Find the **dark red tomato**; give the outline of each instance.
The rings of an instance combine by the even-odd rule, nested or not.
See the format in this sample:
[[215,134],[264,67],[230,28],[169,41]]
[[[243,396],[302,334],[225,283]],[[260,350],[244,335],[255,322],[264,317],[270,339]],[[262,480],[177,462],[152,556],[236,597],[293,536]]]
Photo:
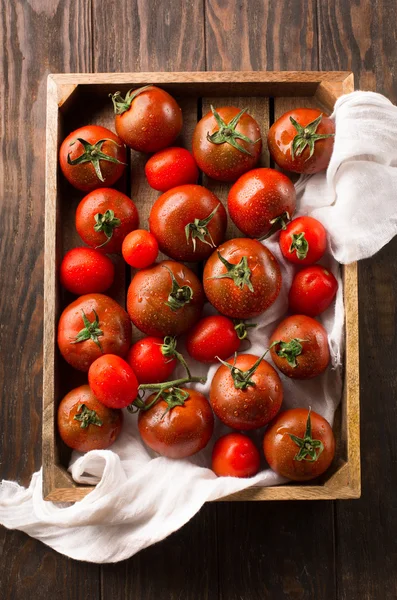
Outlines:
[[192,155],[187,149],[176,147],[171,147],[160,151],[153,155],[147,162],[145,166],[145,172],[149,185],[154,189],[163,192],[165,192],[175,187],[186,184],[194,184],[198,181],[199,171]]
[[257,163],[261,154],[262,144],[260,129],[258,123],[244,110],[231,106],[222,107],[216,110],[211,105],[211,110],[197,123],[193,136],[193,154],[199,168],[208,176],[216,180],[228,182],[234,181],[241,175],[254,167]]
[[204,302],[204,295],[201,283],[195,274],[187,267],[177,262],[171,261],[163,261],[147,269],[143,269],[134,275],[128,290],[127,301],[127,310],[133,323],[142,331],[148,335],[160,337],[180,335],[190,329],[200,318]]
[[303,265],[311,265],[321,259],[325,252],[327,245],[327,236],[326,231],[322,224],[317,220],[308,216],[303,216],[295,219],[288,224],[286,228],[280,232],[279,244],[283,256],[291,263]]
[[159,250],[158,243],[155,237],[148,231],[139,229],[128,234],[124,240],[122,246],[122,254],[125,261],[131,266],[135,268],[146,268],[153,264],[157,258]]
[[271,421],[280,409],[283,398],[283,390],[281,381],[275,369],[266,360],[250,354],[240,354],[237,358],[228,360],[219,367],[212,381],[210,391],[210,401],[214,412],[222,422],[233,429],[244,430],[250,430],[262,427]]
[[113,299],[103,294],[88,294],[80,297],[66,307],[61,315],[58,326],[58,346],[63,357],[73,367],[81,371],[87,371],[92,363],[103,354],[110,353],[125,357],[131,344],[132,329],[129,317],[123,308]]
[[61,401],[58,408],[57,422],[60,436],[66,445],[75,450],[82,452],[98,449],[105,449],[112,445],[120,434],[123,418],[121,411],[108,408],[99,402],[88,385],[83,385],[70,391]]
[[217,362],[217,358],[225,360],[238,351],[241,341],[238,336],[234,323],[229,318],[219,315],[204,317],[191,329],[186,338],[186,348],[191,357],[200,362],[206,363]]
[[150,85],[134,90],[130,90],[124,99],[117,91],[112,97],[115,114],[115,127],[118,134],[125,144],[137,151],[149,153],[158,151],[171,145],[179,134],[182,128],[183,121],[181,109],[173,97],[164,90]]
[[133,370],[127,362],[119,356],[111,354],[106,354],[95,360],[91,365],[88,372],[88,380],[91,389],[99,401],[106,406],[110,408],[124,408],[133,402],[136,398],[138,394],[138,381]]
[[292,312],[306,315],[314,317],[325,311],[331,304],[336,294],[338,287],[338,282],[332,273],[320,265],[315,265],[304,269],[298,272],[295,276],[292,282],[289,294],[289,307]]
[[294,185],[287,176],[273,169],[265,168],[257,168],[241,176],[231,188],[228,197],[228,208],[230,216],[238,228],[246,235],[256,238],[261,238],[284,226],[291,218],[295,211],[296,203],[296,194]]
[[265,432],[263,444],[265,457],[271,469],[282,476],[295,481],[306,481],[316,478],[327,470],[332,462],[335,452],[335,441],[331,426],[321,415],[302,408],[296,408],[280,413]]
[[227,316],[234,318],[245,319],[257,316],[266,310],[276,300],[281,288],[281,272],[278,262],[272,253],[258,241],[246,238],[237,238],[224,243],[211,255],[205,266],[203,276],[204,289],[208,299],[217,310]]
[[214,446],[212,454],[212,470],[219,476],[244,477],[252,477],[258,473],[260,465],[260,455],[258,450],[250,438],[245,435],[238,433],[230,433],[219,438]]
[[[180,388],[177,393],[182,392],[184,399],[183,405],[170,408],[166,401],[160,400],[149,409],[139,413],[138,424],[140,434],[145,444],[161,455],[171,458],[186,458],[202,450],[208,443],[212,435],[214,426],[214,418],[210,405],[204,395],[192,389]],[[152,394],[147,400],[147,405],[154,400],[156,394]]]
[[111,186],[120,178],[124,171],[126,163],[126,150],[120,138],[108,129],[101,126],[90,125],[78,129],[69,134],[62,143],[59,156],[61,169],[65,177],[73,186],[82,191],[90,191],[105,186]]
[[311,174],[327,169],[333,150],[335,127],[335,123],[318,109],[298,108],[285,113],[270,128],[268,134],[268,147],[273,160],[282,168],[288,171]]
[[151,233],[156,237],[161,251],[176,260],[191,262],[201,261],[207,258],[212,252],[214,247],[218,246],[224,239],[227,222],[227,217],[225,209],[217,196],[203,186],[193,184],[176,187],[161,195],[155,202],[152,207],[149,218],[149,225]]
[[114,266],[111,260],[93,248],[80,247],[82,248],[74,248],[66,253],[62,261],[60,268],[60,279],[61,283],[66,289],[74,294],[79,295],[103,292],[109,288],[112,284],[114,279]]
[[100,188],[86,195],[79,204],[76,211],[76,230],[86,244],[108,254],[121,252],[122,243],[127,234],[139,226],[139,217],[137,209],[133,201],[123,193],[110,188]]
[[283,320],[272,334],[269,344],[271,348],[272,359],[277,368],[286,376],[296,379],[307,379],[315,377],[324,372],[330,361],[327,332],[322,325],[312,318],[302,315],[293,315]]
[[127,358],[127,360],[134,372],[140,384],[159,383],[166,381],[171,375],[177,364],[177,360],[167,353],[169,346],[167,343],[167,338],[164,339],[156,337],[146,337],[136,342],[130,349]]

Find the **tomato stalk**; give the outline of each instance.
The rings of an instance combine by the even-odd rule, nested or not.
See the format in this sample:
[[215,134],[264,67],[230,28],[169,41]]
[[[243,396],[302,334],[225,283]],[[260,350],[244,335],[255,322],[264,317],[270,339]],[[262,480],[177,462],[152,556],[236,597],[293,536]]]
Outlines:
[[230,370],[236,390],[237,389],[245,390],[249,386],[255,387],[255,382],[251,378],[254,374],[267,353],[269,350],[268,348],[257,360],[251,368],[246,371],[244,371],[235,366],[237,358],[237,353],[235,354],[233,364],[231,364],[217,357],[220,362]]
[[109,94],[109,96],[112,100],[115,114],[122,114],[128,110],[131,106],[133,100],[140,94],[153,86],[149,85],[144,86],[135,90],[130,89],[126,94],[125,98],[122,97],[120,91],[118,91],[113,94]]
[[[200,219],[196,218],[193,223],[188,223],[185,227],[185,232],[187,244],[191,236],[193,248],[194,253],[196,249],[196,238],[203,242],[211,247],[215,247],[215,244],[209,231],[207,226],[216,213],[219,208],[219,203],[212,212],[204,219]],[[205,238],[208,237],[209,241]]]
[[318,140],[333,137],[335,133],[325,134],[317,134],[316,132],[323,116],[322,114],[313,121],[304,127],[299,124],[291,115],[290,120],[297,132],[291,143],[291,156],[293,161],[296,156],[300,156],[308,145],[310,152],[306,161],[310,159],[313,155],[315,147],[315,144]]
[[292,220],[287,210],[280,215],[271,220],[270,219],[271,228],[263,237],[259,238],[259,242],[265,240],[272,236],[275,232],[281,229],[285,230],[288,223]]
[[292,235],[292,241],[289,250],[290,253],[296,252],[298,259],[302,260],[306,258],[309,248],[309,244],[305,237],[305,232],[300,232],[302,233]]
[[317,461],[324,449],[324,446],[321,440],[312,439],[311,420],[311,407],[309,410],[306,425],[306,429],[303,439],[289,433],[290,438],[296,443],[299,448],[298,453],[294,456],[294,460],[299,461],[306,460],[304,461],[313,462]]
[[240,260],[238,264],[234,264],[227,261],[217,250],[218,257],[227,270],[225,273],[209,278],[210,279],[214,279],[229,278],[233,280],[236,286],[242,289],[246,285],[251,292],[255,291],[251,282],[251,270],[248,266],[247,256],[243,256]]
[[169,357],[171,361],[175,357],[182,365],[185,369],[189,378],[192,377],[188,366],[182,354],[178,352],[176,348],[177,344],[176,338],[171,336],[166,336],[161,346],[160,350],[164,357]]
[[77,140],[83,145],[84,151],[80,156],[72,160],[69,152],[67,159],[68,164],[73,166],[89,162],[93,165],[97,176],[100,181],[104,182],[100,166],[100,160],[102,160],[117,164],[126,164],[113,157],[102,152],[102,147],[105,141],[111,142],[117,146],[121,147],[118,143],[111,139],[107,138],[102,139],[92,145],[82,138],[78,138],[69,145],[73,146]]
[[112,238],[114,229],[121,225],[121,220],[115,217],[114,211],[110,209],[107,209],[104,214],[100,213],[95,214],[94,219],[95,219],[94,232],[102,232],[105,234],[106,238],[105,242],[98,246],[96,246],[96,249],[100,248],[106,245]]
[[240,340],[242,340],[247,339],[248,335],[248,329],[256,327],[258,325],[255,323],[246,323],[245,321],[236,319],[234,321],[234,328],[236,332],[239,339]]
[[238,140],[242,140],[251,145],[260,141],[260,137],[256,140],[252,140],[240,132],[236,131],[236,128],[241,117],[247,110],[247,108],[241,110],[227,125],[213,106],[211,104],[211,109],[219,129],[211,135],[207,132],[207,140],[212,143],[219,145],[220,144],[227,143],[236,149],[245,154],[252,156],[252,153],[247,150],[236,141]]
[[178,405],[183,405],[188,396],[186,391],[178,389],[182,386],[189,383],[206,383],[206,377],[190,376],[162,383],[152,384],[140,384],[138,390],[144,392],[147,390],[157,392],[153,400],[148,404],[146,404],[142,396],[138,396],[127,408],[129,412],[146,411],[150,409],[161,398],[168,404],[169,408]]

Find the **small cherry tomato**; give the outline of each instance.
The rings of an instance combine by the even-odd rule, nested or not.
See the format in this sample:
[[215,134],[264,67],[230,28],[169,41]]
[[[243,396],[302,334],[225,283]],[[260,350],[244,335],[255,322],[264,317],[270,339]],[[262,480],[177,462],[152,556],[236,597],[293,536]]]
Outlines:
[[[215,315],[202,318],[188,333],[186,340],[186,349],[191,357],[200,362],[206,363],[217,362],[217,358],[225,360],[237,352],[241,342],[233,321],[226,317],[219,315]],[[240,332],[243,324],[240,324]]]
[[258,473],[260,465],[260,455],[258,450],[250,438],[245,435],[238,433],[230,433],[219,438],[215,443],[212,454],[212,470],[219,476],[244,477],[252,477]]
[[177,364],[176,358],[172,356],[170,345],[173,339],[168,337],[164,339],[156,337],[146,337],[136,342],[130,349],[127,356],[127,360],[134,372],[140,384],[159,383],[166,381],[170,376],[174,370]]
[[97,398],[101,403],[110,408],[124,408],[133,402],[137,398],[139,384],[134,372],[128,363],[123,359],[118,356],[111,354],[106,354],[95,360],[91,365],[88,372],[88,379],[90,387]]
[[147,162],[145,166],[145,172],[149,185],[154,189],[163,192],[165,192],[175,187],[186,184],[193,184],[197,183],[199,172],[192,154],[187,149],[176,147],[171,147],[160,151],[153,155]]
[[332,429],[328,422],[320,415],[307,409],[297,408],[280,413],[269,426],[264,435],[263,447],[266,460],[273,471],[291,480],[298,481],[306,481],[316,478],[328,469],[334,457],[335,451],[335,441]]
[[78,295],[103,292],[107,290],[112,284],[114,279],[114,266],[111,260],[93,248],[79,247],[81,248],[74,248],[66,253],[60,265],[60,280],[63,287],[72,293]]
[[132,267],[139,269],[148,267],[154,263],[158,255],[159,249],[156,238],[148,231],[139,229],[131,232],[125,238],[122,245],[122,254],[125,261]]
[[306,315],[314,317],[325,311],[331,304],[336,294],[338,287],[338,282],[332,273],[320,265],[315,265],[304,269],[298,272],[295,276],[292,282],[289,294],[289,307],[292,312]]
[[327,238],[326,231],[322,224],[317,220],[308,216],[303,216],[295,219],[288,224],[286,228],[280,232],[279,245],[284,258],[293,263],[307,266],[315,263],[322,258],[325,252],[327,244]]

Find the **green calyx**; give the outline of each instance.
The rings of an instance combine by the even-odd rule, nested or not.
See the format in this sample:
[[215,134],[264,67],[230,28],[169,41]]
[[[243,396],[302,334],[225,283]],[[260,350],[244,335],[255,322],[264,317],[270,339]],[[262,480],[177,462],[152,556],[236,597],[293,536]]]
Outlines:
[[292,241],[289,250],[290,253],[296,252],[298,259],[302,260],[306,258],[309,248],[309,244],[305,237],[305,232],[300,232],[302,233],[292,235]]
[[255,383],[252,379],[252,377],[266,354],[267,354],[268,350],[266,350],[264,354],[260,357],[257,360],[252,367],[248,371],[244,371],[235,366],[237,358],[237,352],[234,358],[233,364],[224,361],[218,357],[218,360],[225,366],[229,369],[236,389],[244,390],[251,386],[255,387]]
[[237,140],[242,140],[250,144],[255,144],[261,139],[260,137],[256,140],[252,140],[236,130],[237,125],[241,117],[247,110],[247,108],[241,110],[227,125],[223,120],[215,108],[211,105],[211,110],[215,119],[219,129],[211,135],[207,132],[207,140],[212,143],[217,144],[227,143],[236,149],[245,154],[252,156],[252,153],[239,144]]
[[253,328],[257,326],[257,324],[253,323],[246,323],[245,321],[236,319],[234,321],[234,328],[236,332],[239,339],[242,340],[247,339],[248,335],[248,330],[249,328]]
[[171,410],[175,407],[184,405],[186,400],[189,398],[189,393],[185,390],[178,387],[172,387],[166,390],[165,390],[160,393],[160,398],[167,403],[167,408],[163,414],[161,418],[162,418]]
[[299,448],[298,453],[294,456],[294,460],[301,462],[303,460],[310,462],[316,462],[325,448],[321,440],[316,440],[312,438],[311,423],[311,409],[309,409],[306,425],[306,429],[303,439],[289,433],[290,438],[296,443]]
[[172,283],[171,290],[168,297],[167,302],[164,304],[169,307],[174,312],[182,308],[192,300],[193,296],[193,290],[190,286],[186,285],[180,286],[171,270],[167,266],[163,266],[169,271]]
[[80,330],[75,339],[69,343],[75,344],[91,339],[102,351],[101,343],[100,345],[99,337],[104,335],[102,330],[99,327],[99,319],[97,313],[93,308],[92,312],[94,313],[95,319],[93,322],[90,322],[85,313],[82,309],[82,317],[84,325],[84,328]]
[[293,338],[288,342],[280,341],[275,341],[271,344],[270,348],[276,346],[280,347],[276,351],[277,355],[282,358],[285,358],[290,366],[294,368],[298,366],[297,359],[296,361],[297,356],[301,355],[303,350],[302,343],[306,341],[306,340],[298,338]]
[[99,418],[96,411],[90,409],[84,404],[78,405],[76,416],[75,414],[74,419],[81,422],[81,428],[88,428],[89,424],[95,425],[100,427],[104,424]]
[[323,116],[322,113],[320,116],[303,128],[291,115],[290,120],[297,132],[291,143],[291,156],[293,161],[296,155],[297,157],[301,156],[305,149],[309,147],[310,152],[306,161],[310,159],[313,155],[315,147],[315,144],[318,140],[327,138],[334,137],[335,133],[325,134],[317,134],[316,132]]
[[214,216],[219,208],[219,203],[212,212],[204,219],[200,219],[196,218],[193,223],[188,223],[185,227],[186,240],[188,244],[191,237],[194,253],[196,250],[196,239],[198,239],[211,247],[215,247],[215,244],[209,231],[207,227],[211,220]]
[[125,112],[130,108],[133,101],[138,95],[145,91],[152,86],[148,85],[135,90],[130,89],[124,98],[121,95],[120,91],[118,91],[113,94],[109,94],[109,96],[112,100],[114,108],[114,113],[117,115],[123,114]]
[[[84,151],[80,156],[72,160],[69,152],[67,159],[68,164],[73,166],[89,162],[93,165],[97,176],[100,181],[104,182],[100,166],[100,162],[101,160],[117,164],[126,164],[113,157],[102,152],[102,145],[107,141],[112,143],[119,147],[121,146],[111,139],[105,138],[100,140],[94,144],[90,144],[81,138],[76,139],[83,145]],[[72,142],[70,146],[74,145],[76,142]]]
[[111,239],[113,235],[114,229],[121,225],[121,220],[115,217],[113,210],[109,209],[104,214],[100,213],[95,214],[94,218],[95,220],[94,231],[99,232],[103,232],[107,238],[104,243],[96,247],[96,249],[100,248],[106,245]]
[[242,289],[245,285],[252,293],[254,290],[251,280],[251,276],[252,274],[251,270],[248,266],[248,261],[246,256],[243,256],[240,260],[238,264],[233,264],[228,261],[217,251],[218,257],[219,259],[226,268],[228,272],[209,278],[212,279],[217,279],[228,278],[232,279],[236,286]]
[[263,237],[259,238],[261,240],[265,240],[272,236],[275,232],[281,229],[285,230],[287,226],[291,219],[289,212],[285,211],[280,215],[269,221],[271,226],[269,230]]

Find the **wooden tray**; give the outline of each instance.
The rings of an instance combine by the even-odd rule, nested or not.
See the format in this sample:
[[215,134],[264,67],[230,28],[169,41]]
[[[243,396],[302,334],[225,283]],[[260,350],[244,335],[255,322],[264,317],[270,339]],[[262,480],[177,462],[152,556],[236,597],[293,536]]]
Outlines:
[[[114,130],[114,115],[108,93],[118,90],[124,93],[129,89],[152,83],[157,84],[171,93],[182,107],[184,118],[183,134],[177,143],[189,148],[194,127],[198,119],[207,112],[213,100],[216,105],[229,104],[247,108],[260,124],[264,140],[270,124],[285,111],[298,106],[319,106],[331,112],[338,96],[353,91],[353,74],[348,72],[193,72],[185,73],[61,74],[49,75],[47,93],[45,247],[43,430],[43,493],[46,500],[65,502],[80,500],[94,488],[75,484],[66,470],[70,452],[62,443],[56,431],[56,409],[63,395],[73,387],[86,382],[86,375],[73,371],[60,356],[56,343],[57,324],[61,311],[73,298],[59,286],[57,274],[62,255],[70,248],[82,244],[74,228],[74,210],[84,194],[75,190],[59,175],[58,154],[60,143],[69,132],[85,124],[101,124]],[[315,484],[307,485],[291,484],[275,487],[255,487],[225,498],[229,500],[294,500],[355,498],[360,497],[359,396],[357,264],[342,267],[346,315],[346,342],[343,398],[335,420],[337,451],[333,467]],[[142,227],[146,226],[150,207],[159,194],[147,185],[143,172],[146,157],[131,151],[129,162],[132,166],[117,187],[132,197],[138,205]],[[108,293],[124,305],[126,289],[130,276],[121,258],[115,257],[117,283]],[[203,182],[225,202],[229,186],[203,178]],[[260,165],[271,166],[265,141]],[[229,222],[228,237],[240,235]]]

